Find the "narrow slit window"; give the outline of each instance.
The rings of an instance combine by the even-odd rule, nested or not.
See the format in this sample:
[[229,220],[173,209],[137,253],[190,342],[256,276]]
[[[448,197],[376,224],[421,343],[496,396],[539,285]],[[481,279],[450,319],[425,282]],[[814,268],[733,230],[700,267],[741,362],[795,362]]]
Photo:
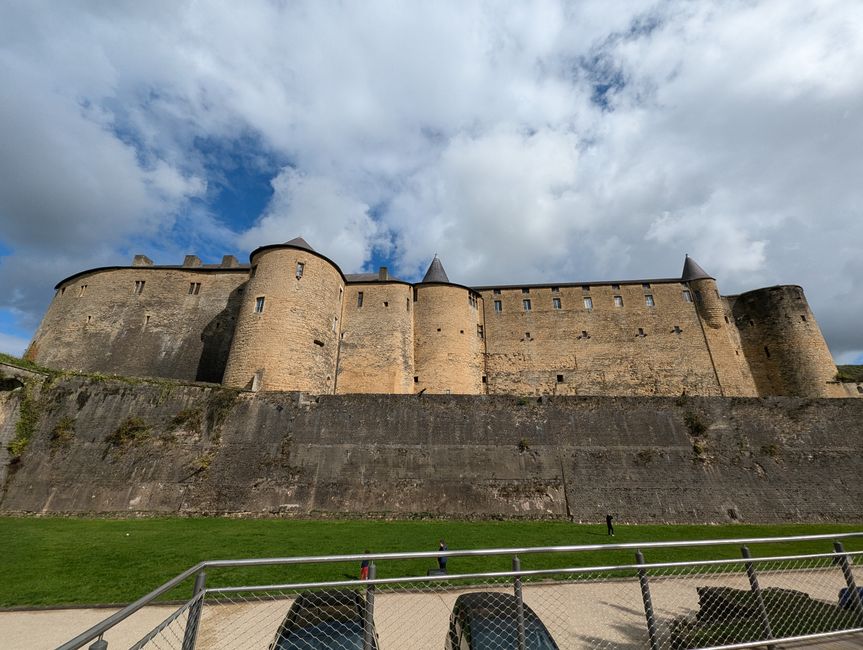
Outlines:
[[584,330],[581,332],[581,336],[578,338],[585,339],[589,339],[590,337],[589,332]]
[[298,280],[303,277],[305,264],[302,262],[297,262],[296,267],[296,277]]
[[64,295],[65,291],[65,287],[62,287],[60,290],[60,296]]
[[589,310],[593,310],[593,305],[592,298],[590,297],[584,297],[584,307]]
[[[484,375],[482,377],[482,383],[485,384],[487,383],[487,377],[488,376]],[[861,392],[863,392],[862,390]]]
[[615,308],[616,307],[623,307],[623,300],[622,296],[618,295],[613,296]]
[[642,338],[646,336],[646,334],[643,328],[638,328],[638,332],[637,336]]
[[771,355],[770,354],[769,348],[768,346],[764,346],[764,351],[767,358],[770,358]]
[[383,304],[384,307],[388,307],[388,301],[384,301]]
[[257,265],[255,265],[251,267],[250,272],[250,278],[255,278],[257,270]]
[[265,301],[265,297],[257,297],[255,305],[255,313],[263,313],[264,309]]
[[523,305],[524,311],[531,311],[531,302],[529,299],[525,299],[524,301],[523,299]]
[[136,281],[135,280],[134,289],[134,294],[138,295],[142,294],[142,293],[144,289],[145,281],[140,280]]
[[198,295],[200,291],[201,285],[201,283],[193,282],[191,282],[189,288],[189,292],[188,290],[189,295]]
[[683,290],[682,292],[682,296],[685,302],[690,303],[692,303],[692,296],[690,291],[688,290]]
[[363,292],[358,292],[357,295],[357,307],[360,308],[363,306],[363,302],[364,296]]
[[502,301],[498,300],[494,300],[494,310],[497,314],[498,313],[502,312]]
[[410,310],[410,298],[406,298],[406,311],[409,312]]
[[484,330],[483,325],[478,324],[477,327],[477,334],[478,338],[483,339],[484,337]]
[[560,288],[555,286],[553,287],[551,287],[552,294],[553,293],[558,293],[560,292]]
[[801,321],[803,322],[807,322],[807,319],[805,315],[801,315]]
[[528,294],[530,293],[530,289],[528,288],[522,288],[522,294]]
[[553,304],[553,309],[558,310],[562,309],[561,308],[561,299],[559,298],[553,298],[552,302]]
[[655,301],[653,295],[648,294],[646,295],[645,296],[645,302],[646,306],[650,307],[654,307],[655,305]]
[[419,377],[415,375],[413,379],[414,383],[418,383],[419,381]]

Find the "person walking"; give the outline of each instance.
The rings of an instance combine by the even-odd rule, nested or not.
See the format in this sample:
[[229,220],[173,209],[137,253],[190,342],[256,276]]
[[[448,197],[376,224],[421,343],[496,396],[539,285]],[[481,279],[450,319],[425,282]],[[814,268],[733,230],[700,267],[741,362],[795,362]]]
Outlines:
[[609,536],[614,536],[614,529],[612,521],[614,517],[610,514],[606,514],[607,534]]
[[[448,559],[446,555],[442,555],[437,558],[438,560],[439,569],[443,574],[447,573],[447,559]],[[448,547],[444,539],[439,539],[439,552],[444,553],[448,551]]]
[[[360,580],[368,580],[369,572],[370,561],[368,559],[364,559],[361,563],[360,574]],[[370,552],[367,548],[364,553],[368,554]]]

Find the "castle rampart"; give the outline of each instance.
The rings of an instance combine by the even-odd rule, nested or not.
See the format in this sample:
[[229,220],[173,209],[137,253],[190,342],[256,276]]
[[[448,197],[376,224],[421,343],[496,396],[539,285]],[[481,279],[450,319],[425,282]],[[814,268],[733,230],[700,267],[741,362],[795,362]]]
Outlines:
[[344,275],[337,265],[299,238],[283,244],[260,247],[251,254],[251,266],[240,266],[229,256],[219,265],[204,265],[193,255],[180,267],[154,266],[145,256],[136,256],[132,266],[90,270],[63,280],[27,354],[29,358],[49,367],[218,382],[231,387],[259,390],[298,390],[318,394],[373,393],[419,393],[650,396],[848,396],[835,382],[836,366],[799,286],[772,287],[723,298],[714,279],[687,256],[681,277],[625,281],[472,287],[451,283],[437,257],[420,283],[408,284],[386,273]]

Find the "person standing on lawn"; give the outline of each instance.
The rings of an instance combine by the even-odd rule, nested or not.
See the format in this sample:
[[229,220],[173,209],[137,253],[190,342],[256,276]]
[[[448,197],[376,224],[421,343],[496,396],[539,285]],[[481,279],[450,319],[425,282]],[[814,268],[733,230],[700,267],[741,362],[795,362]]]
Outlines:
[[611,514],[606,514],[607,534],[609,536],[614,536],[614,528],[612,523],[613,517]]
[[[444,573],[448,572],[447,571],[447,556],[443,555],[438,557],[439,570]],[[439,552],[445,553],[449,549],[444,539],[439,539]]]

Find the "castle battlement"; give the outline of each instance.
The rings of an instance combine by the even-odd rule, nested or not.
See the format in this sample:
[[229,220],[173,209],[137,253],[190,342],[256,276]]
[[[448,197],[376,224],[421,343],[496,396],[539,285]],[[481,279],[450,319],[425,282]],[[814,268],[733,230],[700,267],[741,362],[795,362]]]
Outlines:
[[247,389],[304,391],[316,394],[373,393],[410,393],[584,395],[845,396],[835,383],[836,367],[800,286],[761,288],[735,296],[721,296],[714,278],[687,256],[680,278],[551,283],[471,287],[451,282],[437,256],[420,283],[408,283],[390,275],[385,267],[377,273],[344,274],[337,264],[300,239],[261,247],[251,253],[249,265],[226,255],[220,264],[204,264],[192,254],[179,266],[161,266],[138,254],[130,267],[102,267],[80,272],[61,281],[26,356],[46,366],[73,370],[206,381]]

